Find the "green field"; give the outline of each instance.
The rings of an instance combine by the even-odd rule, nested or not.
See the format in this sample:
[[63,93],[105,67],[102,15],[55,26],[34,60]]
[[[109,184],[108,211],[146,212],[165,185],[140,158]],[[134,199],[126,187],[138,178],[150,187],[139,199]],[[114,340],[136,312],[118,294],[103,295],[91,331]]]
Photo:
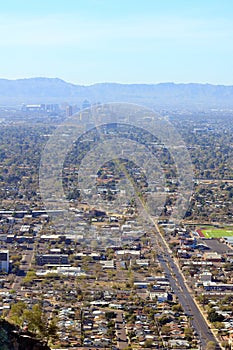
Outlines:
[[220,228],[213,227],[210,227],[206,228],[201,228],[202,233],[203,233],[206,238],[215,238],[228,237],[233,236],[233,229],[232,227]]

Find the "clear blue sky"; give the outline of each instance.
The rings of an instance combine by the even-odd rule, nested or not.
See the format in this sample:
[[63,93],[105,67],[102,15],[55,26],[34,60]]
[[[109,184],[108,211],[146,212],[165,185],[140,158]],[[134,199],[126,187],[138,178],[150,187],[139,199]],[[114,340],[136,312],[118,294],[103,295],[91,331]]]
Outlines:
[[9,0],[0,2],[0,78],[13,79],[38,76],[57,77],[73,83],[82,84],[91,84],[99,82],[140,83],[177,82],[195,82],[233,85],[233,0],[227,0],[45,0]]

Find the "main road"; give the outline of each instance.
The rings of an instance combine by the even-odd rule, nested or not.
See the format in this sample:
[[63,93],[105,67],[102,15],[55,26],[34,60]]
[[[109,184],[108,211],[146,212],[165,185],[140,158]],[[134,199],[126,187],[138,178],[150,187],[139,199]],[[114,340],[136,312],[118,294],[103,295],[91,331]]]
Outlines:
[[155,225],[157,232],[156,236],[151,237],[153,244],[157,247],[158,251],[158,259],[167,276],[167,277],[174,292],[177,296],[187,316],[189,316],[192,325],[199,337],[201,349],[206,349],[208,341],[214,342],[216,345],[216,349],[222,349],[218,341],[215,336],[212,332],[189,290],[184,279],[183,275],[174,259],[168,246],[164,238],[161,233],[157,224],[155,222]]

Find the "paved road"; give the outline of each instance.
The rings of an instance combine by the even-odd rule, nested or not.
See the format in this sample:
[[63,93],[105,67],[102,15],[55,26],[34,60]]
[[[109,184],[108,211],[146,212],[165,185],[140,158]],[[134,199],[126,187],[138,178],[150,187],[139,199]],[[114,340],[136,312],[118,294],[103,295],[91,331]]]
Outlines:
[[20,292],[21,288],[21,283],[23,279],[26,275],[28,271],[31,266],[31,264],[34,254],[34,248],[33,243],[31,246],[33,249],[27,250],[26,249],[23,255],[22,261],[24,261],[24,263],[21,262],[20,267],[19,265],[19,270],[16,276],[12,285],[12,289],[14,289],[19,292]]
[[[157,232],[157,233],[150,238],[155,248],[159,254],[158,258],[168,278],[172,288],[177,296],[179,301],[183,308],[185,313],[191,317],[191,322],[193,326],[199,337],[200,343],[202,349],[206,349],[207,343],[211,341],[216,344],[216,350],[222,349],[218,341],[213,333],[209,327],[205,319],[194,300],[188,288],[185,283],[183,275],[175,261],[175,260],[172,256],[172,252],[160,231],[157,221],[148,215],[148,217],[153,224]],[[143,207],[145,207],[144,203],[141,202]]]
[[[169,249],[163,239],[160,233],[151,240],[157,247],[159,251],[158,257],[159,261],[165,272],[169,281],[174,292],[178,296],[179,301],[183,308],[185,313],[191,318],[191,322],[195,330],[199,336],[200,344],[204,350],[206,349],[208,341],[212,341],[218,344],[218,342],[214,335],[210,329],[205,319],[194,301],[192,296],[185,283],[184,278],[177,265],[174,259],[171,255]],[[221,349],[220,345],[217,345],[216,349]],[[159,229],[156,224],[157,231]]]
[[124,349],[128,346],[128,340],[127,338],[125,326],[123,318],[123,313],[121,312],[117,311],[116,324],[115,322],[116,332],[117,344],[117,348],[121,350]]

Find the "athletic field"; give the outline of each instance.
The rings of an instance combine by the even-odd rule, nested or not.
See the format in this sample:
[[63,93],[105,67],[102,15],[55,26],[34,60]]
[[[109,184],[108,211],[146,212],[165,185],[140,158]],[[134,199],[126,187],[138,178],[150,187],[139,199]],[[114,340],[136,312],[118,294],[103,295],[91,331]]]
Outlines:
[[209,227],[207,228],[201,228],[201,231],[206,238],[217,238],[233,236],[233,227],[219,228],[213,227]]

